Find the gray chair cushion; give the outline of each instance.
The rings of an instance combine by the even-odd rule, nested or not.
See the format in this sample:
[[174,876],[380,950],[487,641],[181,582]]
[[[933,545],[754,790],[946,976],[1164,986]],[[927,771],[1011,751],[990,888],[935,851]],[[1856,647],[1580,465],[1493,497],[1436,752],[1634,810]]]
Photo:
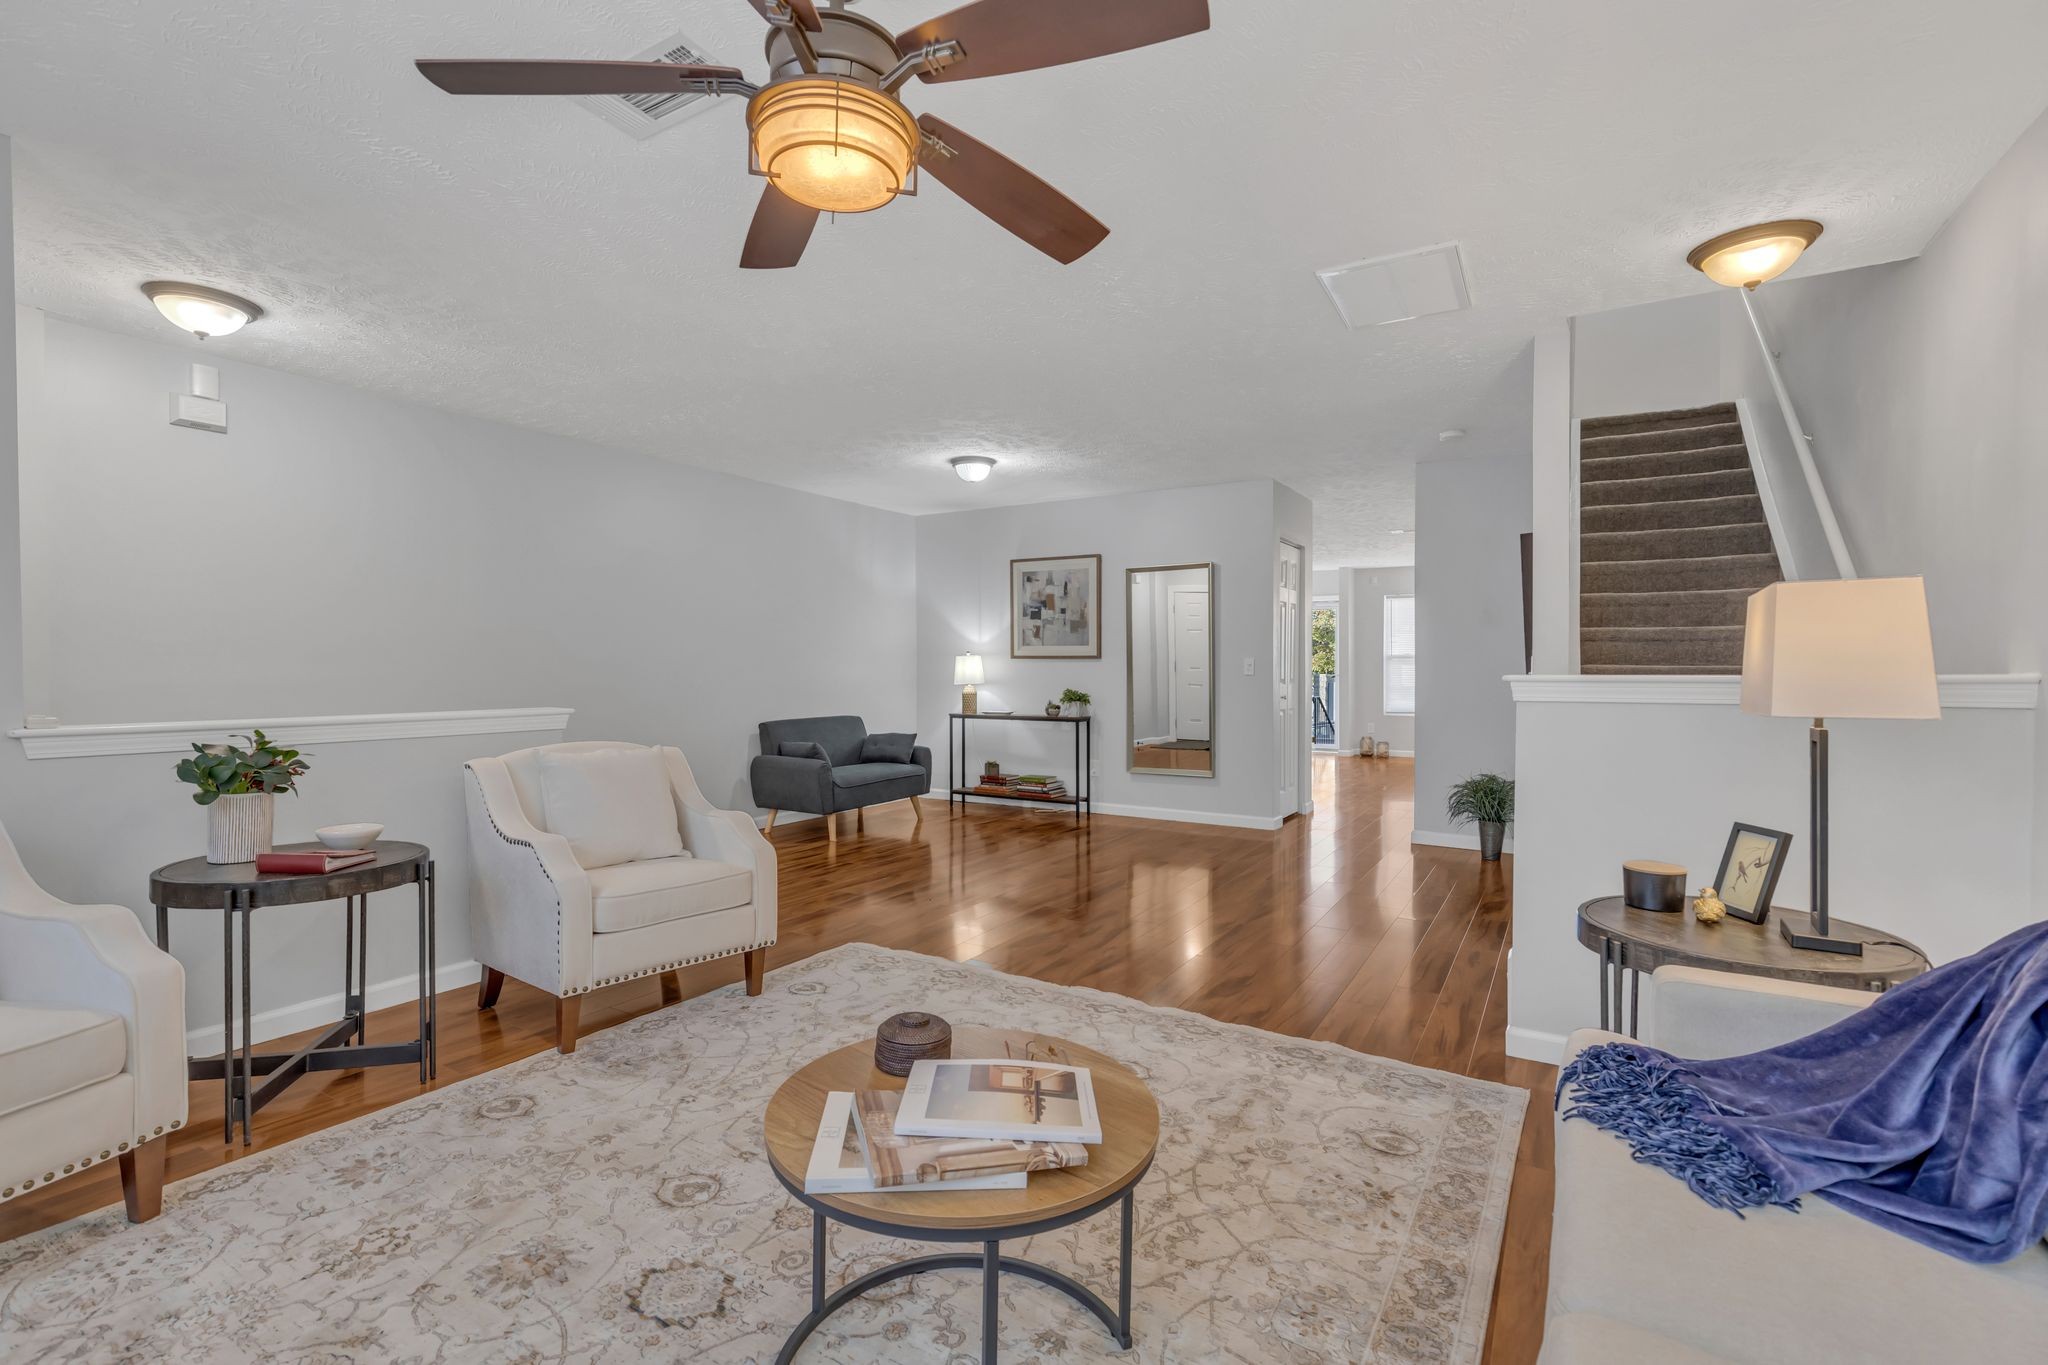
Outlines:
[[831,771],[834,786],[842,789],[864,787],[879,783],[907,779],[922,781],[926,778],[925,770],[917,765],[906,763],[865,762],[835,767]]
[[783,741],[777,748],[778,755],[783,757],[806,758],[830,762],[830,756],[822,744],[810,741]]
[[864,741],[861,756],[861,763],[881,763],[908,764],[914,762],[915,743],[916,737],[914,733],[870,733]]
[[863,720],[856,716],[826,716],[762,722],[759,726],[761,753],[777,756],[784,741],[821,743],[834,766],[861,762],[861,748],[867,734]]

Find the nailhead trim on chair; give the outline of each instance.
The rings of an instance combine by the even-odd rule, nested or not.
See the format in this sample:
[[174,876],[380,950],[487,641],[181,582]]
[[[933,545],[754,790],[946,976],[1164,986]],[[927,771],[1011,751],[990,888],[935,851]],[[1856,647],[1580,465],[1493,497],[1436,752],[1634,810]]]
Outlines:
[[554,882],[536,848],[528,841],[514,838],[506,834],[497,824],[481,788],[481,781],[470,764],[464,763],[464,770],[477,785],[477,798],[493,830],[501,840],[509,845],[526,848],[532,853],[543,876],[556,891],[558,911],[554,926],[557,943],[555,956],[557,963],[561,961],[561,912],[562,905],[560,889]]
[[590,986],[562,993],[563,998],[588,993],[602,987],[638,979],[687,966],[720,959],[774,946],[777,940],[772,938],[768,940],[738,948],[653,966],[636,972],[598,980]]
[[[63,1167],[62,1172],[46,1172],[39,1182],[33,1178],[23,1179],[18,1186],[0,1188],[0,1203],[32,1190],[40,1184],[47,1185],[60,1178],[106,1160],[116,1152],[127,1152],[132,1144],[123,1141],[111,1152],[103,1150],[96,1158],[89,1154]],[[151,1139],[148,1135],[138,1135],[133,1144],[139,1147]],[[173,1131],[183,1125],[183,1119],[167,1125]],[[168,1128],[160,1126],[155,1129],[155,1135],[163,1135]]]

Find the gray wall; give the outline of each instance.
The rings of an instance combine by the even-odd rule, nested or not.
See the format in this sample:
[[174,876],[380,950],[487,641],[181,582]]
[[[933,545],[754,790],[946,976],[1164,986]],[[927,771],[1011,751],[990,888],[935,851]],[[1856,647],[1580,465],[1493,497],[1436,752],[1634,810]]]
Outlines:
[[[42,339],[32,443],[22,451],[23,517],[0,516],[9,540],[24,521],[49,641],[33,668],[47,678],[49,705],[65,723],[190,720],[549,705],[576,707],[569,736],[677,743],[716,803],[748,809],[745,772],[759,719],[824,711],[857,711],[880,729],[914,724],[915,534],[911,518],[393,401],[255,366],[221,365],[232,430],[227,436],[169,427],[166,395],[184,389],[198,346],[155,344],[33,316],[23,325]],[[172,755],[24,761],[20,744],[0,740],[5,819],[35,876],[64,898],[141,906],[149,868],[202,847],[203,817],[171,777]],[[530,736],[481,736],[335,745],[317,753],[303,796],[278,803],[279,837],[303,837],[319,822],[368,818],[432,845],[440,860],[443,962],[468,961],[460,761],[533,742]],[[307,909],[264,920],[256,940],[256,1010],[276,1010],[335,990],[341,918]],[[204,1026],[218,1011],[217,936],[192,919],[173,941],[190,977],[190,1023]],[[377,897],[371,980],[403,977],[412,949],[402,895]],[[0,619],[6,720],[20,715],[21,630]],[[13,602],[13,555],[0,555],[0,601]]]
[[1340,680],[1339,684],[1338,747],[1353,754],[1369,725],[1376,740],[1386,740],[1395,753],[1415,752],[1415,715],[1389,716],[1384,711],[1384,599],[1391,595],[1414,595],[1416,571],[1412,568],[1339,569],[1339,627]]
[[1515,710],[1505,676],[1525,671],[1519,537],[1531,527],[1531,466],[1526,454],[1490,458],[1424,461],[1417,468],[1416,509],[1417,682],[1415,820],[1417,838],[1454,835],[1476,841],[1476,830],[1450,827],[1444,808],[1448,788],[1469,775],[1490,772],[1513,776],[1515,766]]
[[[958,708],[958,689],[951,684],[953,656],[966,650],[982,654],[988,681],[978,690],[981,710],[1036,711],[1070,685],[1093,695],[1098,803],[1137,812],[1168,812],[1227,822],[1268,823],[1282,813],[1277,809],[1272,691],[1276,485],[1258,480],[1159,492],[995,508],[917,518],[919,730],[924,739],[943,755],[947,712]],[[1124,754],[1127,737],[1124,585],[1128,568],[1207,561],[1215,563],[1215,778],[1130,774]],[[1008,657],[1009,560],[1019,558],[1101,553],[1105,586],[1101,659],[1021,660]],[[1072,778],[1071,736],[1064,727],[975,722],[971,764],[995,758],[1007,769],[1053,771]],[[1244,676],[1244,660],[1252,660],[1254,676]]]

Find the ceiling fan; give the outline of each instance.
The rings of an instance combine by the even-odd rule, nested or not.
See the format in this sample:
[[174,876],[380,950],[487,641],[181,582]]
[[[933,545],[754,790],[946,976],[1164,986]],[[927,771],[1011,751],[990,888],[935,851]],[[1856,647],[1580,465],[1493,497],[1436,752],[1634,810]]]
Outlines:
[[1063,194],[985,144],[929,113],[913,118],[898,94],[913,75],[929,83],[999,75],[1085,60],[1204,31],[1209,25],[1207,0],[980,0],[895,35],[865,16],[804,0],[748,0],[770,25],[766,48],[770,79],[758,87],[732,67],[633,61],[420,59],[415,65],[435,86],[459,95],[565,95],[693,92],[747,97],[751,171],[768,178],[741,254],[742,268],[783,268],[798,263],[820,212],[866,212],[915,191],[920,167],[1006,230],[1062,263],[1071,263],[1100,243],[1109,230]]

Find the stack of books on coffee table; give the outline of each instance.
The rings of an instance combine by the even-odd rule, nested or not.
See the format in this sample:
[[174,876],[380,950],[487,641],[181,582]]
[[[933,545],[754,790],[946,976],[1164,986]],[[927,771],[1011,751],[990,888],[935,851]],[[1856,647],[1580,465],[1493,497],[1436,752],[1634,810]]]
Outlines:
[[1086,1068],[1006,1059],[942,1059],[915,1062],[903,1090],[834,1091],[828,1095],[805,1181],[806,1193],[846,1193],[1024,1189],[1032,1172],[1085,1166],[1088,1146],[1103,1140],[1092,1085]]

